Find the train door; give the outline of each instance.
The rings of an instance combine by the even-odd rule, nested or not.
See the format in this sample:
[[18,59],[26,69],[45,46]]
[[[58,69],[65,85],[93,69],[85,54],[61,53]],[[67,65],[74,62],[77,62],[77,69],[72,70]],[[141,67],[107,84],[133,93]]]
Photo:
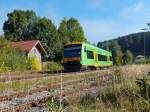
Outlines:
[[94,53],[94,60],[96,67],[98,64],[98,55],[95,51]]

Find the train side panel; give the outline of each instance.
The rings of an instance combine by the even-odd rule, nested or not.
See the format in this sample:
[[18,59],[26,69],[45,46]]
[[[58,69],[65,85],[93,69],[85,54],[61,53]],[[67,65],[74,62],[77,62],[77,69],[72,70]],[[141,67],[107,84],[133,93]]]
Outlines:
[[[81,62],[80,62],[83,67],[93,66],[94,67],[103,67],[112,66],[112,62],[111,58],[112,56],[111,52],[109,52],[105,50],[98,48],[88,44],[84,44],[82,45],[81,58]],[[102,58],[103,56],[104,58],[104,59]]]

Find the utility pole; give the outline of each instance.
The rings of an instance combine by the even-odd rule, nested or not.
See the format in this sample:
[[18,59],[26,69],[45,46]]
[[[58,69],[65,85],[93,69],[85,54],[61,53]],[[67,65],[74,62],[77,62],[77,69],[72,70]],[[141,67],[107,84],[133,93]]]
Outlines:
[[60,86],[61,91],[60,98],[60,103],[59,101],[60,105],[60,110],[61,112],[63,107],[62,104],[63,95],[62,97],[63,88],[63,76],[61,71],[61,88]]
[[143,48],[144,52],[143,50],[144,54],[144,59],[146,55],[145,50],[146,50],[145,43],[145,36],[146,32],[150,30],[150,23],[147,23],[147,27],[142,28],[141,30],[144,31],[144,39],[143,44],[144,42]]
[[146,54],[145,53],[145,34],[147,30],[148,32],[148,28],[144,28],[140,30],[144,31],[144,35],[143,48],[143,53],[144,51],[143,55],[144,53],[144,59]]

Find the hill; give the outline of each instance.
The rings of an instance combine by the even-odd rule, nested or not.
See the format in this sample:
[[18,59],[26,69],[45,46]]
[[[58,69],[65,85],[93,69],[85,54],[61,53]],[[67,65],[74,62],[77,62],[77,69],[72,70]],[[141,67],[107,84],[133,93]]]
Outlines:
[[133,54],[135,56],[140,55],[144,55],[144,36],[145,38],[145,54],[146,56],[150,56],[150,32],[140,32],[138,33],[131,34],[124,36],[118,37],[118,38],[102,42],[98,42],[97,46],[104,49],[108,49],[108,48],[113,52],[117,50],[121,50],[124,54],[127,50],[130,50]]

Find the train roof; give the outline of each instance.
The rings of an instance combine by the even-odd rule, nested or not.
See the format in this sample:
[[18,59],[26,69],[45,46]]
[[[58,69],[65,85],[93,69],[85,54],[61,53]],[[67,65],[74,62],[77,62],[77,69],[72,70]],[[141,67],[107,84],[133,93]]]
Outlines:
[[66,44],[63,46],[75,45],[80,45],[84,43],[82,42],[71,42]]
[[108,54],[112,55],[113,54],[109,51],[105,50],[93,45],[85,43],[82,43],[86,46],[88,46],[92,48],[97,50],[98,51]]
[[83,42],[71,42],[66,44],[63,46],[76,45],[83,45],[88,46],[99,51],[100,51],[111,54],[111,52],[100,48],[96,46]]

